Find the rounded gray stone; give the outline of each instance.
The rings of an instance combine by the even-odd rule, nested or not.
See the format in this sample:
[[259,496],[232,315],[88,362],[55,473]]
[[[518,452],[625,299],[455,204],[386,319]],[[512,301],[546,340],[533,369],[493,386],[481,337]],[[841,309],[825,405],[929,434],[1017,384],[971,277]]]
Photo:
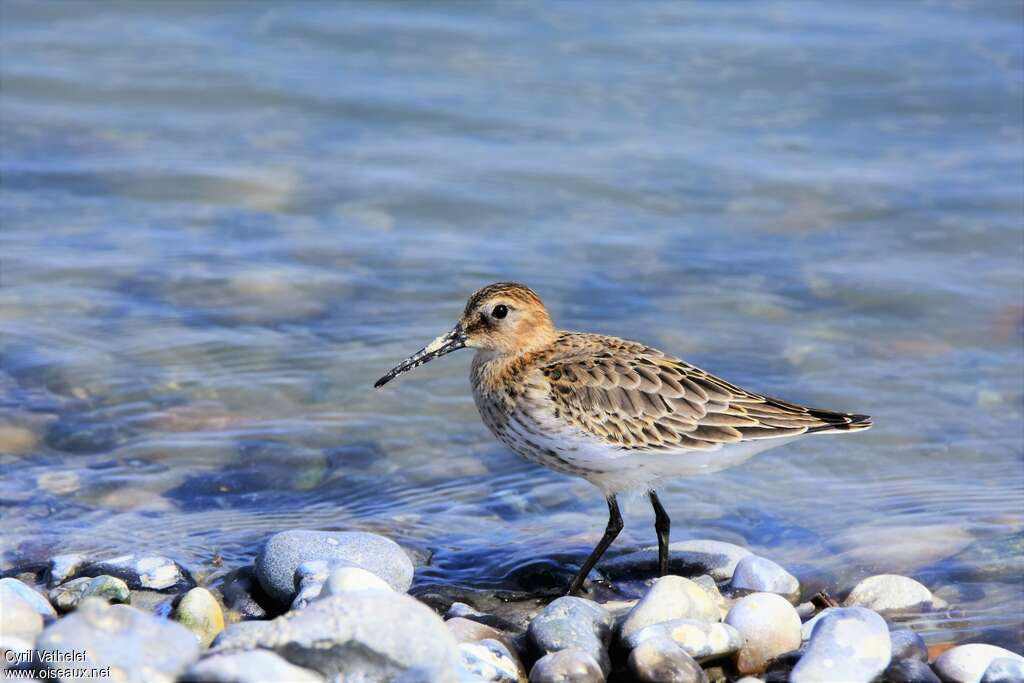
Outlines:
[[697,662],[681,647],[672,639],[660,636],[647,639],[631,651],[628,660],[628,668],[635,679],[643,683],[708,683],[708,678]]
[[84,577],[73,579],[50,590],[50,599],[60,612],[64,613],[72,611],[87,597],[94,597],[103,599],[110,603],[116,603],[125,604],[129,603],[131,596],[128,586],[125,581],[116,577],[107,575],[101,575],[94,577]]
[[669,575],[657,579],[648,591],[629,612],[621,627],[621,638],[626,639],[635,632],[650,625],[675,619],[695,619],[700,621],[715,622],[720,621],[720,610],[705,590],[699,584],[682,577]]
[[12,591],[0,591],[0,637],[7,639],[15,639],[20,642],[31,644],[43,629],[43,618],[30,603]]
[[883,574],[865,578],[856,585],[843,603],[844,607],[863,607],[881,613],[889,613],[930,608],[936,600],[928,588],[911,578],[893,574]]
[[648,640],[654,638],[667,638],[678,644],[689,656],[698,661],[712,659],[737,652],[744,644],[743,638],[734,627],[723,623],[712,623],[689,619],[677,619],[650,625],[634,632],[623,641],[626,647],[631,650]]
[[742,598],[733,605],[725,619],[725,623],[735,628],[744,639],[744,646],[736,653],[736,665],[741,674],[761,673],[769,661],[800,646],[801,640],[801,623],[795,609],[785,598],[773,593],[755,593]]
[[257,648],[272,650],[294,665],[317,671],[324,676],[356,681],[391,680],[412,670],[428,680],[443,683],[458,680],[463,671],[458,644],[440,617],[424,604],[405,594],[381,591],[356,591],[313,601],[304,609],[291,612],[259,626],[239,630],[237,624],[225,630],[215,642],[215,652],[233,652]]
[[6,599],[11,599],[15,597],[29,605],[34,611],[38,613],[45,623],[51,622],[57,618],[57,614],[53,606],[46,597],[26,584],[14,578],[2,578],[0,582],[0,605]]
[[942,680],[951,683],[978,683],[992,662],[997,659],[1005,658],[1019,662],[1024,663],[1024,658],[1004,648],[986,644],[964,644],[953,648],[940,655],[933,663],[933,668]]
[[459,644],[463,665],[474,680],[486,683],[517,683],[523,673],[519,662],[506,645],[496,639],[483,639],[476,642],[463,642]]
[[577,648],[572,648],[549,653],[539,659],[534,665],[530,672],[529,683],[604,683],[605,675],[597,661],[588,653]]
[[593,601],[578,597],[566,596],[554,600],[539,613],[530,624],[527,631],[528,639],[539,655],[573,648],[588,653],[593,660],[597,662],[605,674],[611,671],[611,663],[607,650],[615,620],[608,611]]
[[887,683],[942,683],[927,662],[915,659],[894,659],[887,668],[882,678]]
[[265,683],[269,681],[286,681],[290,683],[325,683],[325,678],[316,672],[293,665],[275,653],[265,650],[254,650],[227,654],[215,654],[201,660],[192,666],[181,679],[185,683]]
[[735,568],[730,585],[734,590],[776,593],[791,599],[798,595],[800,588],[798,580],[791,574],[779,565],[771,560],[755,555],[748,555],[739,560]]
[[897,630],[890,632],[890,640],[893,660],[911,659],[926,662],[928,661],[928,653],[927,646],[922,637],[913,631],[909,630]]
[[1007,657],[998,657],[993,659],[985,671],[981,679],[981,683],[1019,683],[1024,680],[1024,660]]
[[270,596],[283,605],[289,602],[296,596],[295,574],[301,563],[315,561],[341,561],[367,570],[384,580],[396,591],[404,593],[411,585],[414,570],[411,560],[398,544],[380,535],[363,532],[331,532],[308,530],[289,530],[274,535],[267,541],[256,560],[256,571],[261,585]]
[[[67,661],[75,661],[75,666],[85,669],[110,667],[119,670],[118,679],[124,683],[171,683],[198,658],[200,646],[191,632],[176,622],[158,618],[126,605],[109,605],[100,598],[88,597],[80,603],[77,610],[47,627],[36,641],[37,651],[57,653]],[[63,678],[64,682],[91,680],[88,678]],[[84,653],[85,661],[73,659]]]
[[891,646],[887,624],[882,617],[875,612],[864,608],[854,607],[850,608],[836,608],[823,615],[813,630],[805,652],[792,671],[790,678],[791,683],[814,683],[825,680],[841,680],[848,683],[868,683],[888,668],[891,658]]

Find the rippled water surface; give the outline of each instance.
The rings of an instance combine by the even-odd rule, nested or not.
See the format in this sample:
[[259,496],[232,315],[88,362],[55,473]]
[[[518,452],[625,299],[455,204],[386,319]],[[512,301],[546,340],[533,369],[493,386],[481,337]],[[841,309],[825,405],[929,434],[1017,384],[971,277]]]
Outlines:
[[[673,538],[711,537],[748,545],[797,572],[806,584],[839,592],[867,574],[891,571],[915,575],[956,608],[915,622],[932,642],[980,638],[1021,650],[1024,469],[1022,462],[1022,215],[1024,211],[1021,6],[1018,2],[812,4],[473,4],[37,3],[7,1],[0,4],[0,277],[0,506],[0,570],[44,559],[61,550],[158,550],[197,570],[246,564],[269,532],[291,527],[379,530],[434,554],[417,581],[500,587],[514,583],[516,568],[538,558],[581,558],[601,533],[606,508],[595,488],[522,462],[491,438],[478,419],[468,388],[469,351],[444,358],[377,391],[370,386],[383,371],[452,324],[472,289],[498,279],[519,279],[539,291],[561,326],[640,338],[748,387],[804,403],[874,415],[874,430],[841,438],[813,438],[765,453],[739,469],[671,484],[662,497],[674,519]],[[654,543],[651,511],[640,498],[628,504],[619,551]]]

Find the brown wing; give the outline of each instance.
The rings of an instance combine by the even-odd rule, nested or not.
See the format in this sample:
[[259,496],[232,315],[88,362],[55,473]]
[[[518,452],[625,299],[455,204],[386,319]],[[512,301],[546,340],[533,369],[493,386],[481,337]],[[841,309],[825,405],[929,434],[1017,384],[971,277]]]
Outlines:
[[870,426],[869,417],[807,408],[743,390],[694,366],[642,345],[614,338],[573,334],[571,340],[573,349],[567,356],[544,364],[541,369],[550,386],[549,396],[559,417],[596,436],[625,448],[664,450],[690,449],[707,450],[726,444],[756,439],[778,438],[812,432],[860,430]]

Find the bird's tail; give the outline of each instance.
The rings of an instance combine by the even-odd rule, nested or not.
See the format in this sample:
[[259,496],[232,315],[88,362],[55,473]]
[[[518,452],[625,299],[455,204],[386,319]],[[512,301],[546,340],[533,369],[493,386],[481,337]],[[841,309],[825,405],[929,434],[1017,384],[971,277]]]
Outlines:
[[869,415],[847,414],[815,409],[810,409],[809,413],[823,422],[823,424],[809,428],[806,433],[833,433],[858,431],[870,428],[873,424]]

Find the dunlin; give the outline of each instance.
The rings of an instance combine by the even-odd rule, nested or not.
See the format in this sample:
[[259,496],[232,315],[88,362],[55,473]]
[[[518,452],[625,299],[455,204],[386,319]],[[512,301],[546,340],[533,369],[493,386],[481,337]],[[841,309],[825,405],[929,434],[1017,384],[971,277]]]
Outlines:
[[481,288],[469,298],[462,316],[454,328],[399,364],[375,383],[379,388],[397,375],[465,346],[477,350],[470,369],[473,395],[482,420],[497,438],[524,458],[554,470],[584,478],[604,492],[610,516],[603,536],[568,588],[571,595],[580,591],[588,574],[623,527],[616,495],[626,491],[646,491],[653,507],[659,551],[659,576],[667,572],[670,519],[654,490],[667,479],[718,471],[741,463],[756,454],[806,434],[825,434],[862,430],[871,426],[870,417],[810,408],[747,391],[694,366],[641,343],[608,336],[557,330],[539,297],[526,286],[506,281]]

